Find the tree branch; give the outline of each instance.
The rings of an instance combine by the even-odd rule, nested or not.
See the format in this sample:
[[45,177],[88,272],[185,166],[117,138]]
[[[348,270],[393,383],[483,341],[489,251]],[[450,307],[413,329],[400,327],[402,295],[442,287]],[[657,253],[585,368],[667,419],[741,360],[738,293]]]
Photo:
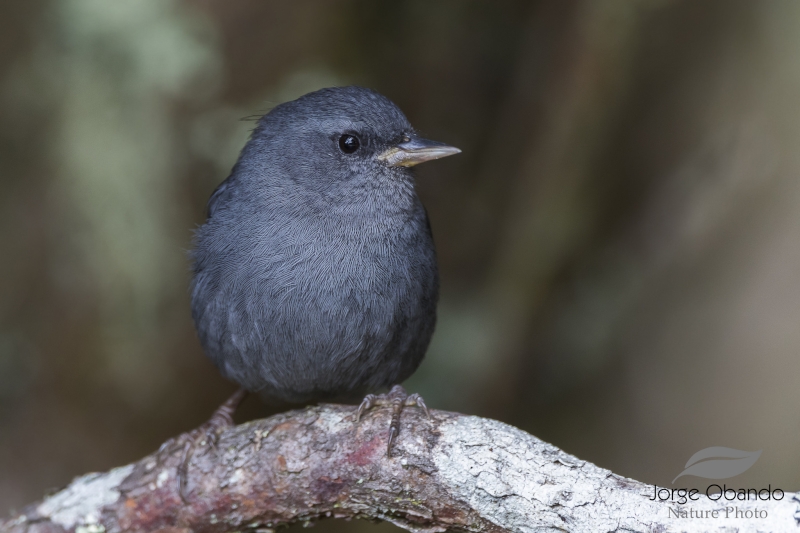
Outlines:
[[[570,455],[515,428],[496,421],[434,410],[430,421],[416,409],[404,410],[402,428],[391,457],[385,456],[390,409],[373,409],[359,424],[354,424],[354,407],[325,404],[237,426],[222,434],[216,448],[200,449],[193,456],[188,475],[189,503],[185,505],[179,496],[176,469],[181,461],[180,452],[158,459],[155,454],[135,463],[100,474],[90,474],[76,479],[67,487],[0,524],[2,533],[111,533],[123,531],[150,532],[266,532],[282,525],[330,517],[386,520],[411,531],[428,532],[450,529],[476,532],[529,531],[708,531],[726,527],[726,531],[796,531],[797,494],[787,493],[781,501],[711,501],[705,496],[684,505],[652,500],[654,487],[621,477]],[[677,518],[669,509],[694,513],[708,514],[706,518]],[[738,518],[728,507],[743,513],[758,511],[759,518]]]

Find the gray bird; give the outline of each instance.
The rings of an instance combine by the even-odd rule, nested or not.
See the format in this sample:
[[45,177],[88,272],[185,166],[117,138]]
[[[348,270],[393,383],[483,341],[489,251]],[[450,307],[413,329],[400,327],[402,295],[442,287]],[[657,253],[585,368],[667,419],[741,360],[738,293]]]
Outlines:
[[[202,347],[224,376],[248,391],[256,391],[285,402],[304,402],[349,397],[395,385],[388,395],[366,395],[358,414],[375,405],[390,404],[395,408],[388,447],[399,430],[399,414],[405,404],[426,407],[418,395],[407,396],[399,384],[416,370],[424,356],[435,327],[438,284],[436,256],[428,217],[415,189],[413,165],[461,152],[454,147],[420,138],[399,108],[377,92],[359,87],[326,88],[275,107],[259,121],[228,178],[211,194],[207,220],[196,233],[191,309]],[[211,428],[227,425],[243,391],[228,400],[209,422]]]

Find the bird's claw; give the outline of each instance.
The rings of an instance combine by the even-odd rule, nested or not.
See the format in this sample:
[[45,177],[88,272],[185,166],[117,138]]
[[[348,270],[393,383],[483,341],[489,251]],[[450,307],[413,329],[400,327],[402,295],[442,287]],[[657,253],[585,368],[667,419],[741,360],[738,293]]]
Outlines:
[[431,419],[430,413],[422,397],[416,393],[409,395],[401,385],[394,385],[388,393],[379,395],[369,394],[365,396],[358,408],[356,415],[356,422],[360,421],[362,414],[375,406],[392,406],[392,418],[390,423],[388,443],[387,448],[387,456],[390,457],[393,443],[400,431],[400,418],[404,407],[409,406],[416,406],[423,409],[428,419]]
[[240,389],[218,408],[204,424],[192,430],[167,441],[159,448],[157,455],[161,458],[171,455],[178,449],[182,449],[181,460],[177,468],[177,475],[179,494],[184,503],[188,503],[187,481],[189,465],[195,450],[198,446],[207,446],[216,450],[221,433],[226,429],[233,426],[233,413],[246,395],[246,391]]
[[386,452],[387,457],[391,457],[391,451],[392,445],[396,437],[399,432],[399,428],[394,426],[390,426],[389,433],[387,448],[387,454]]
[[405,402],[405,406],[416,406],[422,408],[425,413],[427,417],[430,421],[431,417],[429,410],[422,397],[418,393],[414,393],[406,398]]
[[356,422],[359,422],[361,417],[364,412],[369,410],[375,405],[378,398],[375,394],[367,394],[362,401],[358,408],[356,415]]

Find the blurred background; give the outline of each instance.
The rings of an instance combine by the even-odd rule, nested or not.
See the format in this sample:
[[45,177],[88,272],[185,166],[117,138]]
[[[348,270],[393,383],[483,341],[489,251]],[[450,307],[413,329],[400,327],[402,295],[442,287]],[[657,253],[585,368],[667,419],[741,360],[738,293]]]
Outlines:
[[[0,3],[0,514],[29,502],[78,475],[130,462],[154,450],[164,439],[199,425],[234,390],[203,356],[190,319],[188,291],[192,230],[204,220],[208,194],[226,177],[257,117],[279,103],[324,86],[354,84],[375,88],[395,101],[424,135],[460,147],[464,154],[418,168],[418,188],[430,214],[441,265],[442,290],[438,329],[426,360],[407,386],[434,407],[500,419],[621,475],[668,487],[693,453],[710,445],[764,451],[759,462],[728,485],[800,490],[800,3],[792,1],[415,1],[27,0]],[[275,412],[251,397],[236,418],[241,421]],[[703,489],[704,479],[684,478]]]

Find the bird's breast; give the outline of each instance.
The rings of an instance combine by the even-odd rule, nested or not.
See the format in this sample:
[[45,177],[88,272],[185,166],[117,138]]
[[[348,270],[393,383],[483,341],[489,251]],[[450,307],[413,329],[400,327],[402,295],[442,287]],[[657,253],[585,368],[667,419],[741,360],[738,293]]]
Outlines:
[[326,224],[314,224],[298,229],[281,243],[279,260],[287,278],[294,281],[294,286],[300,291],[309,291],[311,295],[320,290],[340,295],[342,299],[350,301],[358,292],[389,296],[388,289],[395,286],[399,294],[425,284],[425,279],[435,274],[435,255],[432,241],[425,227],[421,227],[413,221],[401,221],[392,224],[385,221],[330,221]]
[[434,326],[438,281],[434,248],[425,218],[414,217],[404,220],[333,220],[299,221],[289,219],[244,227],[239,232],[225,231],[226,239],[216,239],[210,227],[202,231],[198,246],[193,302],[194,315],[205,350],[227,376],[252,390],[264,387],[278,397],[299,399],[380,387],[405,379],[420,361]]

